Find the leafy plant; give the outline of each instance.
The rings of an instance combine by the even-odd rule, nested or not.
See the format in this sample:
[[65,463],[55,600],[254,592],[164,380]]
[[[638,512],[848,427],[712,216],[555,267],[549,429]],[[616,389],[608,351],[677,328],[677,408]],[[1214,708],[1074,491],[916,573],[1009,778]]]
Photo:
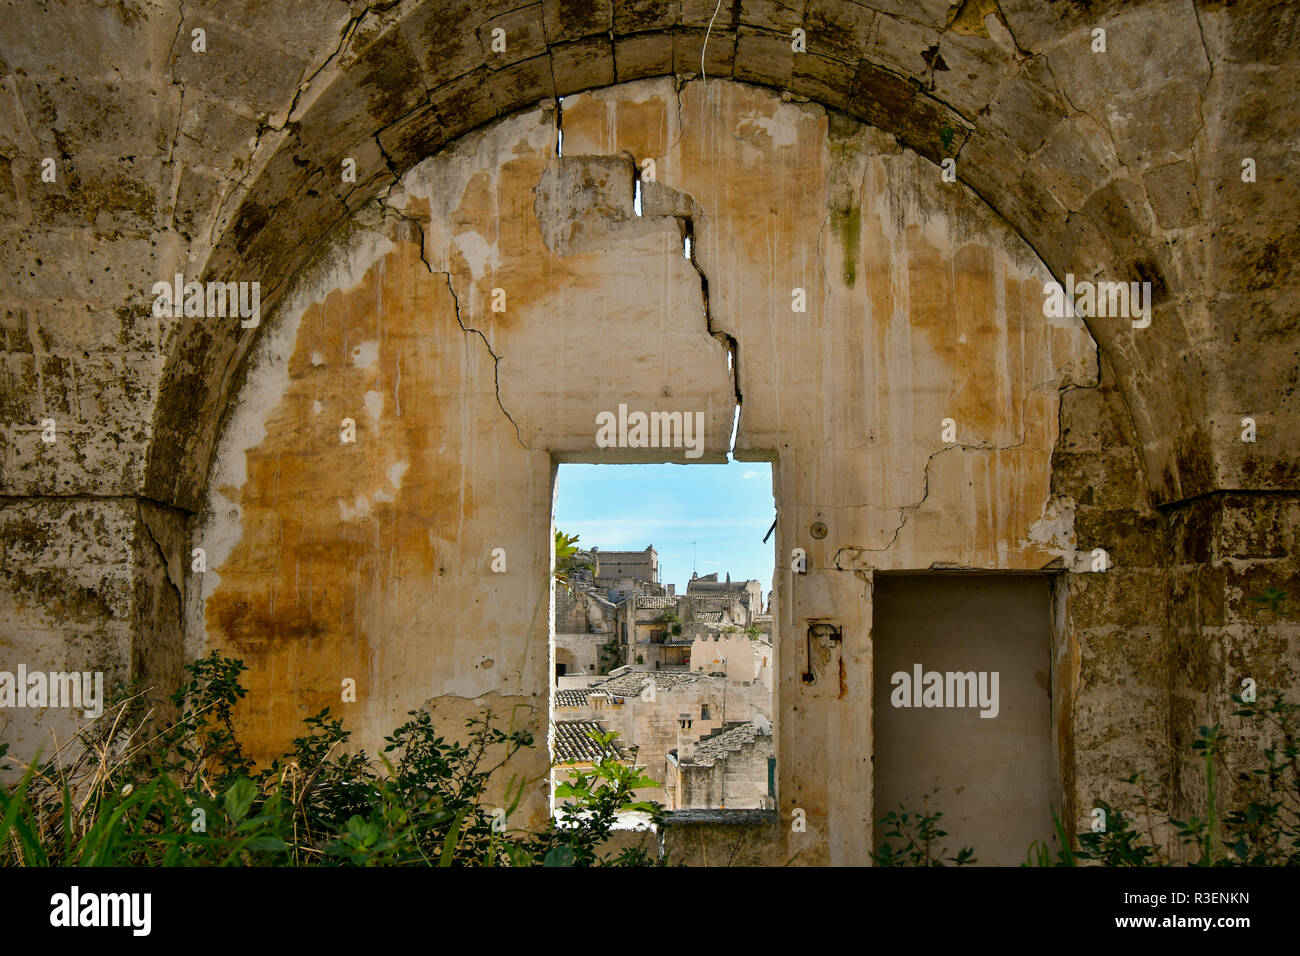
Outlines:
[[607,674],[622,662],[622,650],[616,634],[611,634],[610,639],[599,648],[597,664],[597,674]]
[[1280,616],[1282,607],[1286,600],[1286,593],[1275,586],[1270,586],[1259,595],[1251,596],[1249,599],[1253,606],[1252,610],[1256,612],[1267,610],[1276,615]]
[[579,557],[581,552],[578,546],[579,534],[569,535],[557,529],[555,533],[555,568],[554,577],[557,585],[563,587],[571,593],[573,589],[573,572],[580,570],[595,571],[592,563]]
[[678,615],[671,609],[665,609],[657,622],[667,625],[670,633],[674,636],[680,636],[683,629],[683,623]]
[[[34,759],[15,786],[0,788],[0,865],[170,866],[175,865],[542,865],[552,849],[568,848],[550,859],[578,865],[641,865],[654,862],[646,854],[623,851],[603,860],[598,853],[621,809],[647,806],[631,796],[635,789],[656,784],[618,762],[606,761],[571,785],[585,813],[534,832],[508,828],[529,781],[513,776],[504,784],[505,807],[488,807],[486,793],[512,756],[535,742],[528,730],[496,727],[491,713],[467,721],[465,742],[442,737],[427,710],[414,711],[388,738],[377,763],[346,749],[350,734],[327,709],[305,720],[306,730],[288,751],[258,770],[244,754],[231,720],[231,708],[246,693],[237,680],[244,664],[213,654],[188,666],[188,682],[175,697],[181,717],[157,734],[149,729],[149,715],[139,713],[139,694],[116,697],[100,716],[46,760]],[[0,742],[0,758],[6,758],[9,746]]]
[[559,826],[547,833],[537,851],[546,866],[618,865],[648,865],[654,862],[643,848],[626,848],[610,858],[604,860],[598,856],[599,846],[607,840],[621,814],[636,812],[648,814],[652,824],[657,827],[663,823],[663,808],[657,803],[638,799],[635,793],[637,789],[659,787],[660,783],[645,775],[640,769],[622,762],[615,743],[619,732],[590,731],[588,735],[601,749],[603,756],[588,772],[576,769],[570,772],[570,779],[556,788],[555,797],[567,801],[561,806]]
[[1191,747],[1200,756],[1205,776],[1204,814],[1183,819],[1164,816],[1163,823],[1182,850],[1173,855],[1158,838],[1143,773],[1134,774],[1123,782],[1141,792],[1132,798],[1147,820],[1144,831],[1133,828],[1135,816],[1100,800],[1097,805],[1105,814],[1105,830],[1080,833],[1072,848],[1054,811],[1053,820],[1061,848],[1053,855],[1044,843],[1032,843],[1025,865],[1073,866],[1087,860],[1108,866],[1169,866],[1184,859],[1196,866],[1300,866],[1300,742],[1296,720],[1300,706],[1286,701],[1278,690],[1260,691],[1259,703],[1247,702],[1238,693],[1231,696],[1240,707],[1232,715],[1251,718],[1256,722],[1251,738],[1263,740],[1263,765],[1238,774],[1248,794],[1244,806],[1220,815],[1216,797],[1217,766],[1222,762],[1221,743],[1226,739],[1219,724],[1200,727]]
[[945,860],[957,866],[976,863],[972,848],[963,848],[954,855],[945,857],[946,850],[939,842],[949,834],[938,826],[944,814],[938,811],[930,812],[928,808],[935,789],[923,799],[924,808],[921,812],[911,811],[902,806],[885,814],[877,823],[888,828],[880,845],[872,854],[873,863],[878,866],[915,866],[936,867],[945,865]]

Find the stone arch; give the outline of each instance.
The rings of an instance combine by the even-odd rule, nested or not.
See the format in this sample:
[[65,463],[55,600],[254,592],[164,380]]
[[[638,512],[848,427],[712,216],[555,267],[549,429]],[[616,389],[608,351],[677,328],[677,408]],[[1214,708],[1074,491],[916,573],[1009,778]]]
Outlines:
[[[1102,702],[1107,727],[1078,760],[1080,789],[1125,773],[1140,734],[1180,752],[1189,727],[1229,714],[1242,668],[1261,660],[1293,688],[1296,628],[1283,618],[1264,630],[1251,597],[1297,587],[1296,334],[1300,155],[1294,148],[1300,14],[1285,0],[1232,4],[1185,0],[1043,4],[1034,0],[745,0],[720,6],[699,0],[472,2],[302,0],[290,10],[198,0],[180,10],[160,5],[49,5],[4,43],[0,191],[6,239],[4,340],[7,347],[4,559],[10,612],[23,654],[140,677],[165,693],[178,673],[189,547],[219,424],[246,373],[245,355],[263,333],[149,316],[150,284],[175,274],[264,281],[270,307],[340,223],[424,154],[526,104],[648,77],[698,73],[758,84],[868,120],[932,162],[954,148],[959,176],[1028,241],[1055,275],[1105,269],[1119,279],[1158,273],[1169,294],[1147,335],[1092,322],[1102,352],[1103,384],[1063,394],[1061,440],[1053,455],[1053,490],[1076,496],[1075,529],[1083,539],[1119,541],[1135,560],[1104,577],[1072,577],[1070,598],[1099,625],[1078,637],[1083,686],[1143,688]],[[482,39],[497,24],[522,42],[503,60]],[[190,56],[184,39],[202,25],[221,56]],[[1176,800],[1196,795],[1195,772],[1181,778],[1175,757],[1168,778]],[[33,428],[50,411],[59,419],[60,442],[46,447]],[[359,182],[341,187],[334,166],[343,155],[358,159]],[[1259,442],[1239,440],[1239,420],[1257,417]],[[787,53],[790,30],[805,29],[809,52]],[[1109,35],[1105,57],[1088,49],[1097,26]],[[58,158],[58,182],[41,180],[44,157]],[[1162,705],[1169,733],[1147,732]]]
[[[374,739],[404,707],[425,703],[447,718],[474,704],[539,709],[549,673],[543,632],[547,542],[553,462],[628,456],[593,446],[593,413],[623,400],[636,407],[701,408],[708,424],[703,461],[725,453],[734,402],[741,398],[736,455],[778,460],[778,553],[807,546],[812,570],[780,608],[782,633],[796,633],[809,616],[843,621],[842,677],[800,686],[801,663],[779,662],[780,693],[801,703],[785,712],[782,786],[835,832],[821,847],[847,861],[870,805],[869,774],[826,793],[843,746],[869,754],[870,582],[874,571],[938,566],[1040,571],[1044,566],[1078,570],[1070,485],[1055,482],[1062,397],[1097,387],[1096,347],[1078,319],[1049,320],[1041,314],[1042,261],[965,187],[942,184],[925,161],[876,130],[749,84],[648,79],[566,99],[567,155],[555,157],[553,110],[527,109],[473,133],[408,171],[395,191],[358,213],[340,243],[294,279],[241,384],[253,397],[232,405],[200,533],[212,557],[193,614],[212,642],[255,662],[251,700],[265,702],[253,745],[271,747],[298,709],[328,704],[338,673],[360,672],[359,737]],[[336,421],[354,407],[367,454],[341,452]],[[632,210],[634,158],[656,156],[659,179],[642,184],[642,216]],[[574,350],[604,335],[618,337],[598,362]],[[487,573],[489,550],[504,545],[510,580]],[[961,434],[945,445],[938,424],[953,407]],[[489,307],[497,283],[512,297],[504,315]],[[832,526],[824,543],[806,537],[812,521]],[[790,287],[806,286],[807,310],[793,308]],[[965,504],[967,486],[978,482],[983,494]],[[817,380],[834,401],[806,389]],[[715,161],[738,179],[713,175]]]
[[[251,164],[195,258],[204,277],[261,279],[268,307],[329,230],[419,160],[489,120],[553,97],[644,77],[698,73],[738,79],[811,100],[875,126],[931,161],[955,156],[958,176],[1011,224],[1059,278],[1068,273],[1152,281],[1158,334],[1141,334],[1114,320],[1089,320],[1090,330],[1114,365],[1139,434],[1156,500],[1190,497],[1213,486],[1216,471],[1196,384],[1206,373],[1183,325],[1194,295],[1179,278],[1186,268],[1154,234],[1142,189],[1121,162],[1132,150],[1073,103],[1095,74],[1070,42],[1085,43],[1089,24],[1082,14],[1069,13],[1063,22],[1019,4],[927,4],[905,16],[884,3],[878,11],[838,0],[813,5],[803,14],[784,6],[727,6],[712,18],[706,4],[652,6],[632,11],[600,4],[456,5],[434,2],[401,2],[350,22],[339,47],[295,99],[282,127],[264,133]],[[178,334],[161,386],[146,480],[147,494],[192,510],[199,500],[215,432],[255,331],[188,320]],[[1204,50],[1178,48],[1135,70],[1153,70],[1179,54],[1193,61],[1192,78],[1209,75]],[[493,56],[483,39],[497,25],[519,40],[504,56]],[[332,170],[349,155],[364,173],[355,184],[340,182]],[[794,54],[789,37],[794,28],[806,31],[809,52]],[[1067,82],[1060,84],[1041,49],[1048,40]],[[1175,23],[1181,32],[1196,26],[1193,12],[1180,6]],[[1171,368],[1185,388],[1167,388]],[[1182,150],[1196,134],[1180,128]]]

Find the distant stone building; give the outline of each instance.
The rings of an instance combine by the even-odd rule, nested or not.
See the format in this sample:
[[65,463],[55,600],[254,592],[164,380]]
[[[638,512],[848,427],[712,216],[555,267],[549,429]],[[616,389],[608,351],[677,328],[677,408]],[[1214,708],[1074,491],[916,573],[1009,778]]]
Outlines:
[[616,625],[619,636],[621,660],[651,670],[688,669],[692,637],[684,633],[681,613],[683,598],[675,596],[635,594],[619,602],[616,613]]
[[575,553],[575,564],[587,564],[591,567],[576,567],[569,572],[569,588],[557,586],[555,593],[555,677],[578,674],[597,674],[606,672],[618,663],[615,647],[615,607],[596,584],[599,557],[594,551]]
[[692,599],[693,604],[697,611],[725,611],[732,622],[748,628],[754,618],[765,611],[762,600],[762,588],[759,580],[749,580],[732,582],[728,573],[724,581],[718,581],[718,574],[714,572],[703,576],[693,575],[687,586],[686,596]]
[[664,787],[668,809],[701,809],[712,808],[745,809],[770,808],[773,804],[774,742],[770,720],[759,715],[747,722],[733,721],[697,739],[694,734],[693,715],[684,712],[678,718],[679,742],[665,757]]
[[[595,721],[606,729],[619,731],[618,743],[634,755],[638,765],[646,766],[648,775],[662,783],[667,752],[680,746],[682,737],[677,721],[682,713],[691,714],[693,738],[724,728],[725,724],[759,719],[771,721],[771,691],[759,681],[740,682],[686,672],[651,672],[622,669],[615,675],[586,687],[556,690],[553,702],[553,718],[556,722]],[[668,794],[662,787],[645,793],[645,798],[666,803]]]
[[658,554],[652,545],[641,551],[606,551],[592,550],[598,555],[599,569],[598,583],[605,587],[610,587],[624,580],[660,584]]
[[[557,588],[555,604],[555,687],[551,713],[557,729],[556,760],[561,759],[560,735],[592,723],[619,732],[619,745],[657,780],[668,772],[667,753],[731,726],[757,720],[770,728],[772,705],[772,619],[763,605],[760,582],[719,580],[717,573],[693,577],[682,596],[661,582],[658,552],[650,545],[642,551],[602,551],[598,548],[576,554],[568,588]],[[685,772],[690,793],[709,791],[714,773],[733,775],[732,797],[751,807],[761,795],[740,781],[742,757],[735,756],[728,772],[688,764]],[[667,779],[642,797],[667,803],[669,795]],[[678,720],[686,714],[691,730],[684,738]],[[682,772],[672,764],[673,788]],[[713,750],[738,738],[734,733]],[[722,776],[714,789],[724,792]]]
[[[619,586],[609,588],[608,599],[616,601],[615,624],[620,662],[649,670],[702,669],[692,662],[692,649],[700,641],[717,640],[720,634],[739,634],[748,630],[771,641],[772,617],[764,612],[761,584],[755,580],[732,582],[729,576],[723,582],[714,574],[692,577],[685,595],[674,595],[672,586],[663,587],[645,579],[621,578]],[[657,573],[657,555],[649,548],[647,552],[618,552],[614,554],[638,556],[638,561],[624,560],[617,567],[637,573]],[[607,553],[601,553],[601,583],[613,580],[605,576]],[[735,661],[742,671],[749,672],[749,663],[738,654]]]
[[762,680],[770,689],[771,643],[761,637],[753,637],[735,628],[713,624],[693,628],[689,654],[690,668],[693,672],[709,674],[724,674],[731,680],[745,681]]

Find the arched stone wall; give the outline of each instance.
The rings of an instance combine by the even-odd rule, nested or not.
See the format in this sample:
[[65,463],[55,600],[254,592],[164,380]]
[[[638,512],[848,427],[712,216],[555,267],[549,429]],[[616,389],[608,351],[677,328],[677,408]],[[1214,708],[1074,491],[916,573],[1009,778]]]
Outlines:
[[[1108,612],[1074,614],[1070,595],[1088,590],[1092,547],[1116,547],[1116,537],[1077,542],[1072,482],[1054,479],[1065,395],[1099,386],[1098,351],[1080,320],[1043,316],[1044,265],[966,186],[942,182],[926,161],[870,128],[744,83],[647,80],[565,99],[563,156],[556,156],[557,115],[550,109],[527,110],[470,135],[410,170],[384,199],[360,211],[340,240],[292,285],[253,356],[217,447],[208,503],[196,537],[210,553],[209,570],[188,583],[196,632],[253,664],[244,719],[255,747],[269,752],[293,735],[293,715],[338,705],[340,680],[352,676],[361,692],[342,712],[370,750],[409,707],[459,716],[474,706],[544,716],[552,463],[557,460],[692,460],[683,449],[603,449],[595,443],[597,413],[626,404],[630,409],[701,412],[706,437],[698,460],[718,460],[728,448],[733,403],[740,401],[736,456],[775,459],[778,508],[778,770],[782,809],[804,808],[813,834],[796,850],[813,859],[852,863],[871,842],[871,578],[875,571],[951,567],[992,570],[1062,569],[1068,577],[1053,675],[1056,699],[1062,800],[1074,805],[1075,722],[1130,720],[1128,730],[1163,738],[1163,686],[1144,692],[1136,710],[1117,705],[1112,686],[1083,686],[1093,666],[1072,642]],[[838,620],[845,636],[817,682],[805,684],[801,636],[809,619]],[[633,211],[634,168],[653,158],[656,180],[642,182],[642,216]],[[781,570],[794,547],[808,551],[808,575]],[[541,779],[545,754],[532,753],[513,769]],[[1136,663],[1112,654],[1106,666],[1137,681]],[[339,440],[342,418],[356,421],[356,444]],[[505,549],[507,573],[491,572],[493,548]],[[1146,497],[1137,472],[1128,473],[1131,498]],[[813,521],[829,525],[825,541],[807,535]],[[957,435],[945,442],[942,419],[953,418]],[[1134,740],[1116,755],[1131,758],[1142,749]],[[544,812],[542,793],[524,812]]]
[[[1198,784],[1178,763],[1189,728],[1223,717],[1244,672],[1260,670],[1293,687],[1297,632],[1291,616],[1262,621],[1250,599],[1270,587],[1299,594],[1297,523],[1296,175],[1295,122],[1300,16],[1285,1],[1239,4],[1169,0],[1082,5],[1016,0],[867,0],[618,3],[551,0],[536,4],[404,1],[360,9],[328,0],[303,0],[286,10],[240,3],[49,5],[29,2],[13,11],[25,28],[0,38],[0,316],[4,350],[0,525],[3,562],[0,645],[32,666],[93,668],[170,689],[183,659],[193,512],[202,507],[219,432],[262,333],[228,322],[152,315],[151,286],[174,276],[262,282],[266,318],[335,230],[423,158],[494,118],[584,90],[660,75],[732,78],[824,105],[877,127],[932,163],[953,154],[958,178],[1004,218],[1053,274],[1151,280],[1159,295],[1151,327],[1087,319],[1101,354],[1099,387],[1065,392],[1051,478],[1056,495],[1074,497],[1077,537],[1118,542],[1127,559],[1070,599],[1097,603],[1091,631],[1077,633],[1080,685],[1121,684],[1112,723],[1082,724],[1092,744],[1078,755],[1079,793],[1098,790],[1146,732],[1141,713],[1166,714],[1172,800],[1195,799]],[[31,751],[55,717],[9,713],[9,735]],[[491,51],[492,28],[507,30],[508,54]],[[1239,440],[1245,416],[1258,422],[1258,442]],[[357,183],[339,176],[343,157],[357,160]],[[40,440],[45,419],[57,422],[59,441]],[[188,41],[200,26],[209,39],[202,55]],[[806,53],[791,50],[791,31],[805,31]],[[1094,52],[1095,30],[1106,30],[1106,53]]]
[[[1294,464],[1253,462],[1213,412],[1229,396],[1207,393],[1203,381],[1227,384],[1214,349],[1197,347],[1227,293],[1237,309],[1247,289],[1207,278],[1198,249],[1224,238],[1181,225],[1213,211],[1224,220],[1268,217],[1285,192],[1287,160],[1278,155],[1269,191],[1241,189],[1238,158],[1220,160],[1237,125],[1222,124],[1213,143],[1197,118],[1218,103],[1230,75],[1214,74],[1209,57],[1278,59],[1281,49],[1260,35],[1261,11],[1216,11],[1217,40],[1206,39],[1201,12],[1188,0],[1090,14],[1019,2],[868,6],[827,0],[806,5],[743,3],[713,16],[706,3],[642,5],[400,3],[349,22],[338,47],[295,96],[282,120],[264,128],[245,172],[191,252],[190,269],[208,276],[258,275],[272,299],[319,238],[416,161],[481,123],[542,99],[645,76],[697,72],[763,84],[824,103],[883,129],[931,160],[955,157],[958,173],[1033,246],[1053,273],[1151,282],[1156,303],[1153,332],[1110,320],[1092,320],[1089,328],[1115,364],[1141,437],[1152,489],[1160,501],[1175,501],[1220,487],[1221,472],[1234,485],[1277,488],[1295,479]],[[218,416],[251,336],[225,327],[185,324],[162,385],[147,485],[151,496],[190,506],[197,500]],[[343,157],[354,157],[362,174],[354,184],[335,174]],[[1242,155],[1280,148],[1276,139],[1256,137]],[[1109,30],[1105,54],[1091,51],[1096,25]],[[506,30],[507,53],[490,51],[493,28]],[[1256,254],[1279,262],[1281,234]],[[1263,392],[1246,405],[1277,410],[1276,398]],[[797,28],[806,34],[807,52],[794,53],[790,36]],[[1233,380],[1231,406],[1242,407],[1243,383]],[[1139,122],[1158,107],[1165,122]],[[1220,245],[1215,262],[1231,258]]]

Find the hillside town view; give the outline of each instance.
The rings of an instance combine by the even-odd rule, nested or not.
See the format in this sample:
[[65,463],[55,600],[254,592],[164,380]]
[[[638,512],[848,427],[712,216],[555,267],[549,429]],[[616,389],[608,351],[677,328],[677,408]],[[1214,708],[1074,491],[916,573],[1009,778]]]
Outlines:
[[[640,799],[658,801],[668,810],[772,808],[775,767],[772,726],[773,624],[770,602],[758,580],[732,580],[729,574],[692,574],[683,593],[661,579],[660,556],[651,544],[641,551],[576,550],[567,555],[555,598],[554,663],[551,710],[554,762],[552,790],[574,770],[589,767],[607,756],[640,769],[660,785],[637,792]],[[603,750],[591,734],[612,732],[619,735]]]

